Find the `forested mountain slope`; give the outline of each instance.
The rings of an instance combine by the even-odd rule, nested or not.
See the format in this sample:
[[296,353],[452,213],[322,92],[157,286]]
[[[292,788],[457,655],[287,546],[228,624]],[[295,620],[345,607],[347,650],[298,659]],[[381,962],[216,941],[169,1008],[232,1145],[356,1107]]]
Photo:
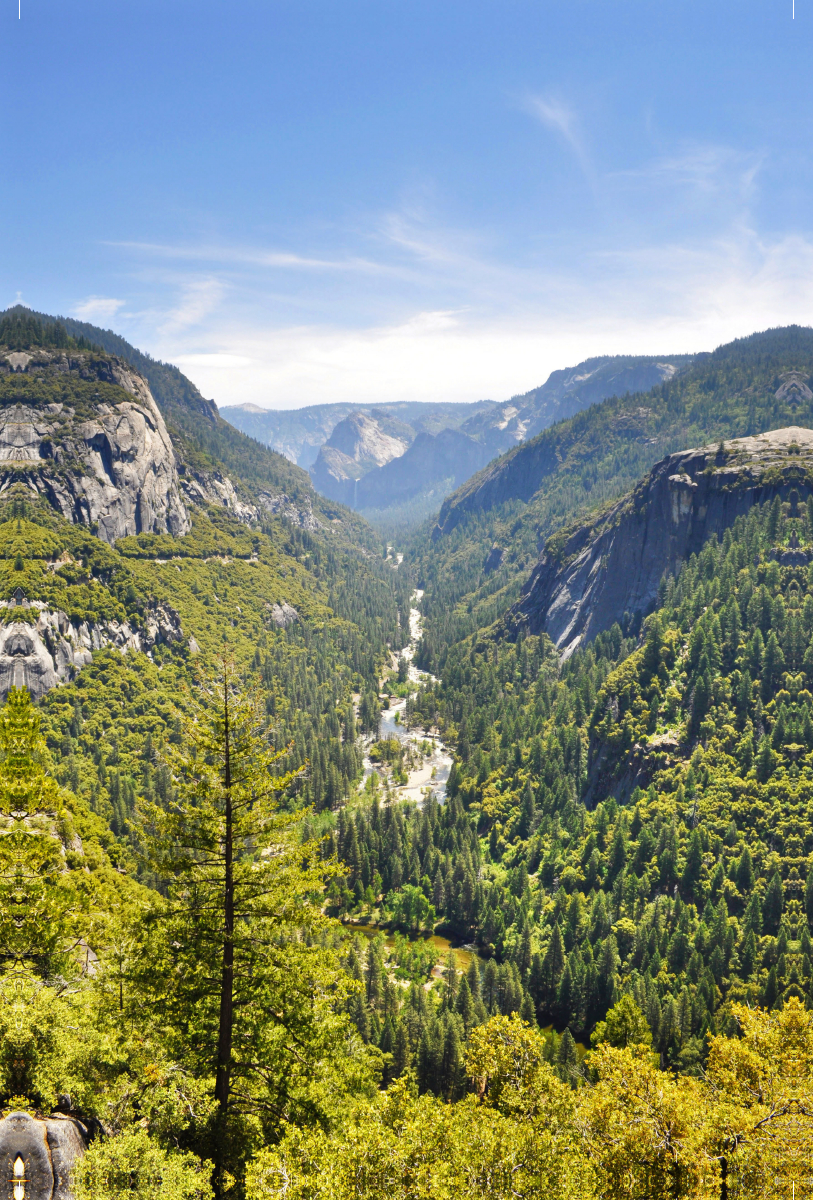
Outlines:
[[193,475],[201,477],[210,498],[222,504],[227,497],[221,486],[224,476],[229,476],[244,502],[255,503],[263,493],[275,500],[290,503],[290,510],[306,511],[315,507],[329,520],[338,516],[352,524],[356,538],[373,540],[364,521],[339,511],[336,504],[325,501],[314,492],[307,472],[290,463],[285,457],[242,433],[220,417],[214,401],[205,399],[196,387],[175,366],[154,360],[111,331],[71,318],[55,317],[34,312],[18,305],[6,311],[2,319],[14,345],[30,344],[32,333],[29,322],[54,327],[55,322],[71,337],[128,363],[146,380],[171,433],[179,457]]
[[[708,1036],[729,1029],[733,1002],[770,1007],[791,997],[811,1001],[813,896],[813,810],[813,501],[794,492],[737,518],[719,541],[715,534],[677,575],[664,581],[659,609],[649,618],[643,644],[624,639],[617,625],[562,664],[547,637],[527,636],[514,643],[474,638],[450,651],[441,685],[425,691],[419,703],[428,720],[438,720],[458,749],[445,809],[359,811],[338,826],[339,851],[363,887],[378,873],[386,908],[399,910],[394,892],[421,890],[449,931],[481,948],[486,960],[470,968],[465,985],[451,980],[437,1011],[412,996],[399,1007],[373,987],[358,1027],[415,1066],[420,1086],[446,1096],[460,1087],[447,1063],[484,1014],[519,1012],[529,1023],[553,1027],[584,1043],[620,996],[628,994],[644,1015],[662,1066],[696,1073],[708,1053]],[[573,1043],[548,1039],[567,1071]],[[366,979],[379,970],[368,954]]]
[[672,377],[691,361],[691,356],[618,356],[597,356],[568,369],[553,371],[544,385],[499,404],[489,401],[472,404],[395,403],[349,410],[347,405],[318,406],[298,412],[264,413],[256,408],[229,408],[225,415],[238,427],[300,461],[300,440],[309,430],[306,455],[315,486],[324,495],[347,504],[378,522],[402,531],[436,509],[442,499],[492,459],[551,424],[608,396],[644,391]]
[[356,717],[376,728],[381,671],[408,636],[410,577],[382,557],[379,539],[359,517],[316,497],[300,470],[215,420],[182,390],[160,409],[145,378],[126,360],[60,324],[17,309],[0,317],[0,775],[0,1153],[34,1200],[65,1194],[107,1200],[123,1187],[191,1200],[244,1195],[245,1163],[260,1144],[278,1139],[287,1124],[335,1123],[346,1104],[370,1094],[380,1073],[380,1053],[360,1039],[347,1008],[356,988],[340,957],[341,930],[324,912],[324,888],[338,870],[320,839],[311,840],[303,813],[327,822],[357,789],[364,757]]
[[[813,477],[805,422],[813,397],[798,361],[805,333],[727,374],[753,383],[716,398],[709,421],[734,425],[773,369],[773,404],[792,411],[799,428],[682,457],[661,515],[678,530],[643,627],[601,619],[564,658],[541,624],[492,620],[474,603],[439,626],[442,587],[427,596],[431,624],[420,651],[438,677],[392,662],[409,637],[412,583],[359,518],[286,484],[262,446],[241,476],[226,461],[230,444],[213,422],[212,453],[183,430],[210,418],[176,398],[161,409],[133,363],[59,324],[16,311],[0,320],[0,962],[0,1130],[3,1154],[22,1128],[75,1130],[77,1200],[112,1200],[122,1189],[189,1200],[396,1194],[502,1196],[614,1197],[623,1187],[643,1200],[770,1195],[777,1177],[787,1181],[787,1132],[763,1122],[792,1114],[813,1077],[813,811]],[[397,799],[404,744],[395,735],[378,741],[380,705],[401,688],[403,718],[420,737],[439,732],[455,758],[441,804],[431,778],[419,804]],[[604,535],[656,508],[646,482],[618,507],[560,538],[559,572],[587,551],[593,582],[615,567]],[[504,619],[513,564],[485,543],[496,587],[487,602]],[[476,513],[447,536],[459,553],[485,532]],[[516,538],[528,538],[530,504]]]
[[[302,796],[319,806],[336,803],[354,784],[360,769],[352,696],[377,694],[379,670],[391,647],[400,647],[408,621],[409,580],[382,560],[375,536],[358,516],[318,500],[300,469],[243,438],[271,463],[271,476],[249,462],[235,486],[223,463],[209,459],[171,423],[165,426],[144,380],[129,364],[69,335],[65,327],[14,309],[0,321],[0,439],[4,446],[0,475],[0,568],[5,621],[1,638],[2,690],[23,681],[42,702],[44,730],[58,758],[57,773],[126,841],[135,845],[138,806],[168,789],[160,754],[179,721],[196,658],[227,650],[260,687],[280,745],[293,741],[290,764],[312,763]],[[251,480],[269,482],[277,461],[299,477],[275,498]],[[183,393],[167,407],[174,416],[188,402]],[[213,425],[216,450],[229,448]],[[188,419],[200,426],[201,414],[186,408]]]
[[598,505],[610,503],[628,491],[655,462],[673,452],[792,425],[813,425],[813,329],[794,326],[752,335],[696,357],[686,369],[646,394],[610,398],[548,429],[496,461],[444,502],[436,527],[415,538],[410,556],[426,594],[424,605],[428,630],[425,666],[442,664],[449,645],[498,619],[516,600],[549,535]]
[[[712,535],[722,536],[738,515],[746,515],[753,505],[787,497],[791,488],[804,500],[813,480],[813,431],[794,426],[672,455],[658,463],[631,494],[593,519],[563,530],[549,540],[519,602],[509,613],[504,627],[515,634],[520,627],[535,633],[545,630],[564,656],[616,623],[636,632],[642,619],[655,605],[665,575],[677,575],[685,560]],[[792,547],[784,552],[787,561],[805,552]]]

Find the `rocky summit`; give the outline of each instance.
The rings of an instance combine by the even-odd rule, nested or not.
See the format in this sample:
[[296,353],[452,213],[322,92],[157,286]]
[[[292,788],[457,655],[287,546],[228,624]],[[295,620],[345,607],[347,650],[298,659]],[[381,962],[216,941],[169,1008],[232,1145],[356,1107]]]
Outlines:
[[99,537],[111,544],[122,537],[149,531],[182,535],[189,530],[189,520],[181,496],[174,450],[163,418],[144,379],[121,359],[92,353],[35,348],[30,351],[9,351],[0,358],[0,494],[17,482],[43,496],[70,522],[92,527]]
[[[546,632],[564,657],[617,622],[629,628],[655,607],[663,576],[676,574],[684,560],[700,550],[710,535],[722,536],[737,518],[755,506],[779,496],[795,505],[813,492],[813,430],[794,426],[672,454],[659,461],[632,493],[591,520],[551,537],[518,602],[506,618],[510,631]],[[792,544],[775,548],[783,565],[797,559],[801,565],[813,558],[812,549]]]

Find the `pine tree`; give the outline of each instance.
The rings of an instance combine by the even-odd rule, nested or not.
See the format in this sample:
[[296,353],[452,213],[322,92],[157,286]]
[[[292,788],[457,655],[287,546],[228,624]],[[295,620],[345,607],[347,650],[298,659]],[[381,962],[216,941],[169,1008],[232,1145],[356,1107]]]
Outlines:
[[776,633],[772,630],[769,636],[765,649],[762,674],[762,688],[763,700],[767,701],[772,697],[778,686],[785,666],[784,655],[777,639]]
[[737,883],[741,892],[748,893],[752,891],[755,881],[752,858],[748,846],[744,845],[737,867]]
[[578,1082],[578,1056],[574,1039],[570,1029],[566,1028],[562,1036],[556,1057],[557,1071],[563,1081],[575,1088]]
[[399,1022],[396,1032],[394,1049],[393,1053],[392,1078],[399,1078],[409,1066],[410,1059],[408,1039],[406,1029],[403,1022]]
[[703,850],[699,831],[696,827],[690,836],[686,859],[681,879],[681,889],[686,899],[691,900],[696,899],[699,894],[698,890],[700,882],[703,862]]
[[[219,1115],[214,1149],[216,1190],[221,1194],[230,1157],[229,1133],[235,1079],[239,1079],[241,1098],[255,1092],[278,1110],[296,1110],[296,1088],[313,1084],[309,1045],[323,1044],[328,1029],[342,1038],[342,1018],[330,1014],[345,988],[333,954],[315,948],[328,924],[317,898],[336,868],[322,861],[317,842],[302,844],[297,835],[298,817],[283,810],[279,802],[293,775],[275,773],[283,752],[271,750],[261,732],[265,716],[256,697],[243,692],[234,665],[224,659],[216,676],[203,679],[181,746],[170,748],[174,781],[173,800],[164,807],[149,805],[151,869],[167,884],[168,900],[156,904],[160,920],[140,984],[168,1026],[186,1031],[192,1018],[197,1032],[192,1042],[201,1064],[215,1075],[214,1093]],[[260,1083],[253,1068],[259,1047],[274,1037],[280,1021],[297,1031],[296,1054],[280,1046],[273,1071],[266,1070]],[[312,1003],[330,979],[337,990],[333,1001]]]
[[626,830],[620,821],[616,827],[608,858],[607,875],[607,883],[612,883],[625,866],[627,858],[627,841]]
[[784,903],[784,891],[780,875],[775,871],[769,882],[762,905],[763,927],[768,934],[776,934],[778,930]]
[[457,1100],[462,1093],[464,1086],[464,1067],[457,1021],[451,1018],[447,1024],[443,1044],[443,1050],[440,1068],[440,1092],[447,1100]]
[[475,1020],[475,1012],[474,1001],[471,992],[467,976],[464,975],[461,980],[455,1004],[455,1011],[461,1016],[466,1033],[470,1030]]
[[565,949],[560,929],[558,923],[554,927],[543,960],[542,971],[547,995],[552,999],[556,994],[565,963]]

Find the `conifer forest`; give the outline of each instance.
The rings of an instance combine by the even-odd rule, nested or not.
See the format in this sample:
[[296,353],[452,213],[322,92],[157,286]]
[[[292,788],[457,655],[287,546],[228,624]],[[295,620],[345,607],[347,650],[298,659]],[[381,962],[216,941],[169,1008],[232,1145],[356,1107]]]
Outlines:
[[611,396],[506,453],[452,495],[427,523],[393,543],[358,514],[315,493],[304,470],[228,425],[185,377],[100,328],[15,307],[0,316],[0,1147],[16,1145],[0,1195],[88,1200],[160,1196],[172,1200],[619,1200],[724,1200],[813,1197],[813,390],[813,331],[793,327],[753,336],[692,361],[644,395]]

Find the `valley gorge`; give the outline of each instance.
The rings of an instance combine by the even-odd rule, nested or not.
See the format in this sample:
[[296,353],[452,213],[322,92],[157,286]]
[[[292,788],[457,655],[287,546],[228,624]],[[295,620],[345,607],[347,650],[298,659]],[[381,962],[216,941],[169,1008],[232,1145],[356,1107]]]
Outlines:
[[[111,1200],[125,1192],[184,1200],[338,1200],[400,1194],[589,1199],[620,1195],[705,1200],[783,1194],[802,1179],[813,1068],[813,330],[769,330],[698,356],[590,360],[509,404],[473,406],[455,428],[413,410],[346,412],[316,448],[309,470],[233,427],[176,369],[148,359],[113,333],[15,307],[0,317],[0,1194],[31,1200]],[[331,437],[344,488],[385,487],[397,504],[427,501],[421,524],[387,535],[346,500],[313,487]],[[299,455],[314,432],[307,415],[278,427]]]

